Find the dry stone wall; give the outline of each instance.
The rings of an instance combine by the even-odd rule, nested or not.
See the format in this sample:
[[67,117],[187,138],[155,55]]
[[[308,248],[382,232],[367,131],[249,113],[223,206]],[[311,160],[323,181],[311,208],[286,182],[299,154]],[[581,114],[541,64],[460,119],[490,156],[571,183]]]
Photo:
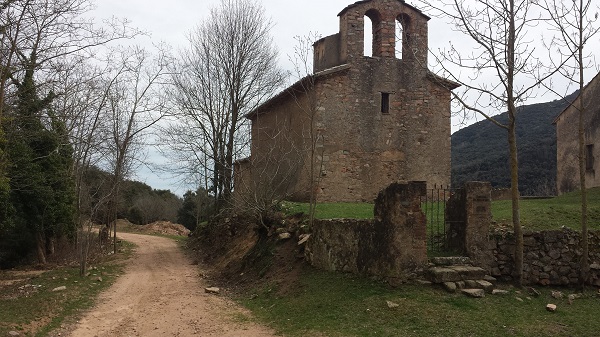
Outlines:
[[[524,268],[523,273],[525,283],[532,284],[565,286],[578,284],[579,270],[579,263],[581,256],[580,241],[581,233],[564,227],[564,229],[524,233]],[[511,280],[514,267],[513,259],[514,249],[514,236],[512,232],[491,234],[491,247],[494,258],[491,270],[491,275],[506,281]],[[600,286],[600,231],[589,232],[589,254],[591,271],[588,283],[595,286]]]
[[392,282],[399,282],[416,277],[415,271],[427,263],[426,240],[426,221],[420,205],[420,197],[426,193],[426,184],[422,182],[394,183],[379,193],[374,210],[375,220],[363,220],[341,219],[315,221],[310,238],[307,243],[305,254],[309,262],[315,267],[326,270],[349,272],[384,278]]

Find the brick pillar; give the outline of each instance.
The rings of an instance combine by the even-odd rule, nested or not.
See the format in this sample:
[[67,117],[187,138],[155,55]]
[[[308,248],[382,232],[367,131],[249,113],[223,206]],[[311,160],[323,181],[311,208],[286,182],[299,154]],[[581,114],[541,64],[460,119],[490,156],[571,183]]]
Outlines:
[[467,182],[465,185],[465,196],[466,200],[465,207],[465,232],[464,245],[466,254],[470,257],[475,264],[488,270],[493,260],[492,251],[490,250],[489,231],[489,226],[492,218],[491,211],[491,186],[489,182]]
[[383,18],[375,28],[374,31],[373,56],[388,58],[395,58],[395,18],[388,15]]

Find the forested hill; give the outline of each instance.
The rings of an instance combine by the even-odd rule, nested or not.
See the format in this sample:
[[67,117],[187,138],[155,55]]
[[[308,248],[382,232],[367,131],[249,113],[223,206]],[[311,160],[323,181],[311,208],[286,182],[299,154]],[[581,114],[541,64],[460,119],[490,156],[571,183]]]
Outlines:
[[[566,101],[570,101],[577,96],[575,92],[563,100],[556,100],[551,102],[535,104],[521,107],[517,115],[517,134],[519,165],[519,187],[522,195],[546,195],[555,193],[556,165],[556,136],[555,127],[552,123],[556,116],[567,107]],[[452,136],[452,186],[459,186],[466,181],[490,181],[493,187],[510,187],[509,157],[508,152],[507,131],[497,126],[488,120],[484,120],[455,132]],[[496,117],[500,122],[505,123],[508,119],[507,112]]]

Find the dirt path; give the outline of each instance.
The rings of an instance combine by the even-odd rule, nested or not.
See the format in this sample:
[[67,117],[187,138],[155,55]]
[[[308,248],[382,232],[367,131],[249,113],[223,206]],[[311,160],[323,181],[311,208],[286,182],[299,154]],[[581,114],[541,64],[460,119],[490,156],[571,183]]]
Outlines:
[[208,286],[198,276],[199,272],[197,266],[193,266],[174,241],[166,238],[124,233],[119,236],[138,245],[135,255],[128,263],[125,274],[120,277],[112,287],[101,295],[99,304],[82,318],[71,334],[72,337],[134,336],[276,336],[269,329],[247,322],[248,313],[243,310],[230,301],[218,296],[206,294],[204,288]]

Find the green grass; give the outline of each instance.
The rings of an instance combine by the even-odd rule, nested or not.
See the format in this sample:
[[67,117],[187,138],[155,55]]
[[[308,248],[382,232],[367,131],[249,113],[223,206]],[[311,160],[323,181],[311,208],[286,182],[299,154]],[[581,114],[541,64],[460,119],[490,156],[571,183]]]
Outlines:
[[[122,272],[123,266],[121,261],[131,255],[133,245],[123,242],[121,247],[122,253],[111,255],[102,263],[94,266],[90,277],[80,277],[78,267],[64,267],[48,271],[32,279],[25,280],[12,285],[0,288],[0,336],[7,336],[9,331],[13,330],[19,332],[24,336],[45,336],[51,331],[59,327],[67,318],[75,316],[83,310],[91,307],[100,292],[108,288]],[[19,294],[19,288],[26,285],[34,285],[39,287],[37,292],[33,292],[26,296]],[[53,288],[67,286],[66,291],[52,292]],[[103,279],[100,283],[95,279],[99,276]],[[7,275],[0,274],[0,277],[7,279]]]
[[[576,230],[580,229],[580,219],[581,209],[580,192],[576,191],[550,199],[525,199],[520,201],[520,205],[521,223],[525,230],[535,230],[556,229],[565,226]],[[588,225],[590,229],[600,229],[600,188],[588,189]],[[499,223],[511,224],[511,200],[506,201],[497,201],[492,203],[492,207],[493,219]]]
[[[373,204],[365,203],[318,203],[316,209],[314,218],[321,219],[347,218],[358,219],[369,219],[373,218]],[[309,211],[309,203],[285,202],[282,203],[282,207],[286,213],[291,214],[302,212],[308,215]]]
[[[596,336],[600,330],[600,322],[595,315],[600,309],[600,299],[592,293],[568,306],[567,300],[557,300],[550,297],[550,289],[544,288],[540,297],[527,299],[528,294],[519,294],[512,290],[509,295],[488,295],[484,298],[474,299],[458,294],[450,294],[439,288],[428,286],[406,285],[392,289],[378,282],[352,275],[318,271],[310,269],[302,273],[298,286],[292,291],[282,295],[278,293],[276,286],[257,289],[254,296],[239,299],[262,322],[271,326],[286,336],[503,336],[507,335],[522,336]],[[552,313],[545,310],[546,303],[558,304],[558,312]],[[388,308],[386,300],[399,304],[397,308]],[[517,295],[525,301],[518,302]],[[568,295],[568,290],[560,289]]]
[[[525,230],[534,230],[557,229],[565,226],[574,229],[580,229],[580,192],[578,191],[549,199],[524,199],[520,201],[520,208],[521,222]],[[373,218],[373,204],[363,203],[321,203],[317,205],[315,217],[319,219],[348,218],[361,219],[368,219]],[[600,188],[588,189],[588,223],[590,229],[600,229]],[[511,224],[511,200],[492,202],[492,214],[495,221],[502,224]],[[302,212],[308,214],[309,204],[303,203],[283,202],[282,207],[287,214]],[[426,215],[430,216],[432,210],[428,210]],[[440,206],[441,211],[443,215],[443,206]]]

